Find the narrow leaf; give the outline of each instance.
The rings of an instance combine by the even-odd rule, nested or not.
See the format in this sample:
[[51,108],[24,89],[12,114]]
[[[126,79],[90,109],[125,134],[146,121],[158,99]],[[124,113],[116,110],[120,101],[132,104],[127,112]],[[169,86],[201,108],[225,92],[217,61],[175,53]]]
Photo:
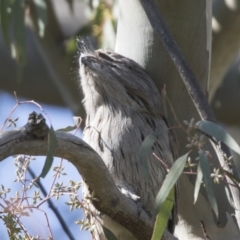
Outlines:
[[74,126],[67,126],[67,127],[56,130],[56,131],[65,132],[69,132],[74,130],[78,127]]
[[107,239],[108,240],[118,240],[116,236],[111,232],[113,231],[111,231],[107,228],[102,225],[103,231],[105,235],[105,236]]
[[174,204],[175,194],[174,188],[172,188],[168,196],[161,206],[155,222],[153,234],[151,240],[157,240],[161,239],[166,228],[170,217],[171,215],[172,209]]
[[222,172],[226,174],[229,178],[238,182],[239,183],[240,183],[240,179],[238,177],[231,173],[223,169],[221,169]]
[[8,12],[10,8],[9,0],[1,0],[0,3],[0,10],[1,24],[3,35],[6,43],[8,47],[10,47],[10,43],[9,26],[9,14]]
[[162,204],[165,200],[169,194],[174,185],[177,181],[179,177],[182,173],[186,163],[188,157],[188,153],[186,153],[186,154],[177,159],[171,168],[163,183],[161,188],[158,194],[157,195],[155,205],[155,214],[158,214],[160,208]]
[[194,204],[196,203],[198,196],[202,181],[203,175],[202,170],[199,162],[197,170],[197,176],[195,184],[194,193]]
[[139,160],[140,158],[140,164],[143,170],[146,175],[147,180],[149,176],[148,161],[147,163],[148,156],[151,150],[151,149],[157,138],[157,133],[151,133],[143,142],[140,151]]
[[45,0],[33,0],[36,10],[37,14],[37,20],[39,32],[39,36],[42,37],[44,36],[44,33],[48,18],[47,20],[47,6]]
[[208,199],[211,206],[217,218],[218,218],[219,214],[218,213],[218,209],[217,202],[215,197],[213,187],[213,183],[210,174],[211,174],[210,169],[209,162],[207,157],[204,151],[202,150],[199,151],[200,164],[203,174],[203,178],[205,185]]
[[230,205],[231,205],[236,211],[237,209],[235,205],[231,195],[227,186],[225,186],[225,192]]
[[42,171],[40,175],[40,177],[44,178],[46,176],[50,169],[52,165],[53,161],[53,152],[57,146],[57,139],[54,130],[51,125],[49,131],[48,138],[49,142],[48,143],[48,150],[44,166]]
[[[22,74],[23,68],[26,62],[26,44],[25,37],[26,39],[25,32],[25,23],[24,25],[25,14],[24,1],[22,0],[21,0],[14,1],[14,2],[12,10],[13,22],[14,30],[15,44],[16,52],[16,56],[18,63],[17,65],[18,69],[18,78],[20,81]],[[15,54],[12,52],[13,58]]]
[[221,141],[226,144],[226,145],[237,153],[240,154],[240,148],[239,146],[233,138],[222,128],[218,125],[212,122],[208,121],[200,121],[196,123],[197,128],[209,135],[210,135],[220,141]]

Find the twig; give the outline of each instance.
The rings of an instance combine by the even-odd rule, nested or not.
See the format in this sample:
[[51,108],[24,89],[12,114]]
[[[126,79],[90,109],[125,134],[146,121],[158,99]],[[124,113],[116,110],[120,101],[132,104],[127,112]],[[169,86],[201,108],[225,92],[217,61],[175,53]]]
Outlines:
[[205,225],[204,225],[203,221],[200,221],[200,223],[203,233],[205,240],[211,240],[208,235],[206,229]]
[[[86,143],[82,140],[70,134],[56,131],[55,133],[59,144],[53,152],[53,155],[61,158],[68,159],[77,169],[82,176],[82,177],[88,184],[92,203],[96,209],[105,214],[122,225],[127,229],[134,234],[137,239],[150,239],[153,231],[153,219],[150,219],[146,212],[142,208],[140,216],[137,213],[137,205],[130,199],[121,193],[115,184],[105,164],[98,154]],[[45,154],[48,147],[48,133],[49,129],[45,122],[45,120],[41,114],[38,115],[34,112],[30,114],[28,122],[24,127],[18,130],[0,132],[0,161],[11,155],[19,154],[36,155],[36,156]],[[176,239],[166,230],[165,230],[163,239]]]
[[[206,120],[216,122],[216,120],[211,110],[207,100],[191,69],[182,54],[180,50],[166,26],[159,12],[154,0],[139,0],[145,12],[152,27],[162,42],[180,75],[193,102],[202,120]],[[225,165],[225,159],[230,156],[230,152],[228,148],[220,142],[214,143],[211,140],[211,143],[216,153],[219,160],[221,166],[226,170],[238,176],[236,169],[230,169],[230,167]],[[233,198],[234,203],[236,207],[235,215],[239,229],[240,227],[240,211],[236,209],[240,209],[240,194],[239,190],[231,186],[232,180],[228,178],[229,187]]]
[[[67,226],[67,225],[57,208],[54,205],[53,201],[49,198],[48,200],[48,204],[50,208],[54,213],[59,221],[62,228],[68,237],[69,239],[73,240],[75,239],[71,232]],[[37,183],[41,191],[46,198],[48,196],[47,192],[42,184],[38,181]],[[36,177],[33,171],[30,167],[28,167],[28,171],[32,178],[35,179]]]

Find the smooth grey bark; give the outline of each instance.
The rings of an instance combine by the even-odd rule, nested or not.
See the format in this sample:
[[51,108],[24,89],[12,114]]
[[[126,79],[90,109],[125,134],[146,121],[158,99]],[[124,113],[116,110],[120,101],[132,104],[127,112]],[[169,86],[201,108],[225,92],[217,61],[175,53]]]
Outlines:
[[239,125],[240,121],[240,113],[238,110],[240,106],[240,87],[239,82],[240,76],[239,72],[240,58],[239,54],[240,46],[240,33],[239,29],[240,23],[240,0],[230,1],[216,0],[213,5],[213,34],[212,57],[211,73],[209,95],[212,108],[218,120],[229,125]]
[[[190,97],[196,108],[200,116],[201,120],[206,120],[216,122],[216,120],[205,96],[198,83],[196,78],[188,64],[185,58],[182,54],[178,46],[172,37],[163,20],[155,5],[154,0],[140,0],[142,6],[145,12],[152,27],[155,31],[163,44],[168,53],[184,84]],[[220,163],[216,165],[221,167],[225,170],[233,174],[237,177],[239,176],[233,163],[231,167],[226,163],[226,158],[229,158],[231,156],[230,151],[226,146],[214,140],[214,137],[210,142],[217,156],[216,160]],[[237,225],[240,229],[240,215],[239,211],[240,207],[240,203],[239,199],[240,195],[239,190],[234,186],[234,182],[229,178],[227,178],[226,181],[232,197],[235,208],[234,212]],[[226,225],[223,222],[221,214],[220,217],[217,217],[217,224],[220,226]],[[201,226],[205,223],[201,222]]]
[[231,126],[232,125],[237,127],[240,123],[240,110],[239,112],[240,106],[240,70],[239,72],[240,66],[240,56],[239,54],[235,61],[231,66],[222,81],[213,98],[211,102],[211,105],[217,119],[223,123]]
[[239,29],[240,23],[240,0],[231,1],[219,0],[215,0],[213,4],[213,31],[212,56],[211,69],[209,89],[209,100],[212,100],[216,91],[222,82],[223,78],[231,64],[237,55],[240,47],[240,33]]
[[[160,92],[165,83],[167,86],[167,94],[174,109],[180,121],[194,117],[199,118],[195,108],[192,103],[181,80],[172,63],[152,29],[147,19],[145,14],[138,1],[134,0],[128,2],[124,0],[119,1],[120,10],[117,36],[116,51],[140,63],[148,72],[154,80]],[[210,58],[211,31],[210,27],[211,13],[211,2],[206,1],[196,2],[185,0],[180,3],[173,1],[157,1],[162,16],[183,53],[187,59],[205,94],[207,89]],[[224,231],[218,231],[219,229],[215,224],[210,211],[204,211],[204,209],[209,209],[209,205],[205,200],[194,207],[192,202],[186,193],[188,191],[193,194],[193,187],[187,178],[183,177],[180,181],[179,206],[180,219],[179,224],[176,229],[176,233],[179,239],[190,239],[204,238],[202,230],[200,226],[200,220],[204,218],[206,227],[210,236],[212,235],[213,239],[221,239],[230,229],[233,240],[239,234],[236,227],[232,220],[227,226]],[[226,199],[222,193],[220,193],[221,201],[218,202],[221,213],[220,212],[221,225],[224,226],[227,220],[226,210],[232,211]],[[185,146],[186,133],[182,132],[178,132],[178,136],[180,140],[180,154],[186,151]],[[169,113],[168,118],[173,126],[176,124],[173,118]],[[218,192],[223,192],[223,188],[219,187]]]
[[[198,116],[194,108],[179,77],[161,44],[154,34],[145,18],[143,11],[140,11],[138,16],[139,6],[136,5],[134,0],[128,1],[121,1],[126,6],[124,10],[121,4],[122,13],[120,16],[124,19],[128,13],[131,18],[129,22],[121,27],[122,31],[118,35],[117,43],[126,44],[127,48],[118,45],[120,52],[126,56],[131,57],[140,63],[148,69],[150,73],[157,83],[159,89],[161,90],[164,83],[167,83],[167,93],[173,105],[178,117],[182,120],[182,117],[188,121],[189,117]],[[192,3],[188,1],[181,1],[181,4],[174,1],[169,1],[165,3],[161,1],[161,12],[168,21],[167,22],[177,41],[183,51],[185,56],[189,59],[190,65],[201,81],[200,83],[205,91],[207,87],[207,76],[209,60],[208,51],[209,47],[205,40],[209,43],[211,40],[206,32],[207,27],[204,24],[208,26],[206,21],[201,22],[197,20],[205,17],[206,3]],[[197,225],[199,229],[195,230],[200,237],[202,233],[199,222],[200,218],[207,222],[210,219],[206,229],[211,228],[210,232],[213,232],[212,228],[213,220],[210,214],[205,214],[211,212],[207,203],[204,203],[202,207],[200,206],[203,200],[200,201],[197,207],[191,208],[193,200],[181,201],[187,204],[181,205],[185,209],[181,212],[197,211],[197,218],[191,214],[184,215],[187,223],[193,226]],[[192,185],[186,180],[180,182],[181,189],[185,188],[185,192],[191,192]],[[216,237],[223,234],[219,229],[215,228],[215,233]],[[179,134],[181,143],[184,135]],[[128,29],[129,25],[134,26],[130,31]],[[143,29],[143,33],[138,33],[139,29]],[[140,19],[135,20],[135,14]],[[131,5],[133,8],[134,12],[131,12]],[[186,110],[181,107],[186,105]],[[172,119],[173,125],[177,125]],[[121,26],[122,20],[118,22]],[[179,98],[178,92],[182,94]],[[182,151],[186,150],[181,146]],[[171,113],[168,118],[172,118]],[[157,79],[160,75],[160,81]]]
[[[180,120],[184,119],[188,120],[194,117],[197,119],[199,118],[197,111],[193,105],[191,100],[181,79],[166,51],[163,47],[161,42],[153,31],[140,4],[135,0],[129,2],[125,0],[119,0],[119,17],[117,33],[116,46],[115,51],[136,61],[146,69],[156,84],[160,92],[166,83],[166,91],[172,105],[176,114]],[[206,20],[206,3],[202,1],[197,4],[192,1],[186,0],[179,2],[171,0],[169,1],[157,1],[158,7],[166,24],[187,60],[191,68],[195,74],[204,92],[206,93],[208,82],[208,75],[210,60],[210,45],[205,42],[211,41],[211,37],[207,27],[210,29],[209,24]],[[170,112],[168,118],[173,126],[177,125]],[[181,98],[176,98],[181,92]],[[184,137],[186,133],[179,133]],[[183,109],[178,106],[185,106]],[[211,17],[211,10],[209,13]]]
[[187,61],[172,36],[161,16],[154,1],[155,0],[140,0],[142,6],[153,29],[156,34],[161,41],[172,61],[185,86],[187,91],[190,96],[193,103],[200,116],[201,120],[206,120],[216,122],[216,120],[210,107],[208,101],[197,80]]

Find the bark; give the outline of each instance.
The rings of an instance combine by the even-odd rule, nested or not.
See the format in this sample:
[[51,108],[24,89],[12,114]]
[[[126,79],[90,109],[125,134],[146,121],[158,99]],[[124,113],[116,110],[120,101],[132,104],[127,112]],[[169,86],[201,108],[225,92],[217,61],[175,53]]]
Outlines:
[[[167,94],[179,120],[189,119],[193,117],[198,118],[198,115],[178,75],[161,43],[152,29],[138,1],[132,1],[128,4],[123,0],[120,3],[120,9],[117,38],[116,51],[139,62],[148,72],[154,80],[160,92],[163,85],[167,81]],[[157,3],[164,20],[188,61],[204,92],[206,92],[207,88],[210,57],[210,46],[211,34],[210,29],[211,3],[203,1],[197,3],[190,1],[185,1],[178,4],[173,1],[164,2],[159,0]],[[187,178],[183,177],[180,181],[179,208],[180,218],[184,221],[180,221],[176,231],[177,236],[181,239],[189,239],[204,238],[203,233],[199,223],[202,218],[202,211],[200,210],[203,205],[205,209],[209,209],[209,204],[205,201],[201,202],[202,206],[193,206],[192,202],[186,193],[186,190],[193,194],[193,186],[189,183]],[[218,202],[221,213],[220,219],[222,227],[226,224],[227,220],[226,210],[232,211],[223,191],[222,187],[219,187],[221,197],[221,201]],[[217,239],[221,239],[223,235],[221,230],[216,236],[216,226],[210,212],[208,210],[208,220],[207,225],[208,233]],[[238,234],[237,227],[232,223],[225,228],[225,234],[231,229],[233,240]],[[180,154],[185,150],[185,133],[177,133],[181,142],[180,147]],[[173,125],[174,119],[168,116]],[[186,205],[190,211],[190,208],[192,212],[186,211]],[[190,188],[185,188],[186,185]]]
[[[58,143],[56,148],[53,152],[53,156],[64,158],[70,161],[77,169],[88,186],[89,191],[91,194],[93,205],[101,212],[107,215],[122,225],[134,234],[137,239],[150,239],[153,229],[154,220],[149,218],[149,217],[142,208],[140,216],[138,216],[139,209],[136,203],[122,194],[116,186],[106,166],[100,157],[87,143],[71,134],[60,132],[55,132]],[[0,159],[1,161],[10,156],[17,154],[25,154],[38,156],[46,154],[48,147],[48,128],[45,122],[41,115],[37,115],[33,112],[30,116],[27,124],[19,130],[0,132]],[[176,239],[170,233],[166,231],[162,240],[167,239],[172,240]]]
[[209,88],[209,99],[211,102],[217,89],[222,82],[223,78],[231,64],[237,55],[240,47],[240,33],[239,29],[240,21],[240,0],[231,1],[217,0],[213,2],[213,36],[212,51],[211,74]]
[[[160,92],[166,83],[167,94],[174,109],[176,114],[180,120],[188,120],[194,117],[198,120],[199,116],[177,71],[162,44],[153,30],[138,0],[134,0],[130,2],[123,0],[119,2],[119,16],[115,51],[134,60],[144,67],[155,82]],[[169,1],[156,1],[163,19],[188,62],[197,79],[199,84],[205,94],[207,90],[210,57],[210,50],[211,34],[210,30],[211,10],[211,5],[203,1],[196,3],[192,1],[186,0],[179,2],[171,0]],[[176,123],[170,113],[168,118],[171,122],[171,125],[175,127]],[[185,133],[179,132],[180,139],[185,139]],[[180,146],[181,153],[185,151],[184,147]]]
[[240,111],[237,110],[240,108],[240,83],[239,85],[240,75],[239,69],[240,63],[240,54],[235,61],[229,69],[222,82],[218,89],[217,89],[215,94],[211,102],[211,106],[218,120],[227,125],[239,126],[240,122]]
[[[166,84],[168,96],[178,117],[181,121],[184,119],[188,120],[193,117],[198,118],[199,117],[176,70],[158,38],[152,29],[138,1],[134,0],[128,1],[124,0],[120,0],[120,10],[116,51],[139,62],[149,73],[156,83],[159,90],[161,91],[164,84]],[[184,0],[178,3],[172,0],[164,1],[159,0],[157,3],[163,17],[174,37],[188,61],[202,88],[205,93],[207,89],[210,57],[211,52],[210,49],[211,38],[210,34],[211,8],[211,3],[204,1],[195,2],[190,0]],[[180,199],[179,203],[180,219],[180,223],[177,231],[182,232],[191,239],[203,238],[203,232],[198,221],[203,220],[206,226],[207,231],[211,239],[226,239],[227,236],[232,239],[236,239],[238,232],[229,214],[224,211],[231,211],[227,199],[223,194],[223,189],[219,186],[219,192],[222,192],[218,196],[221,202],[220,207],[223,217],[223,225],[228,217],[229,222],[225,228],[221,229],[216,226],[208,204],[202,195],[196,206],[192,205],[193,187],[187,178],[183,177],[180,181]],[[179,131],[178,136],[180,143],[180,155],[185,151],[185,133]],[[176,123],[169,110],[168,118],[174,127]],[[16,148],[22,147],[23,148],[20,152],[27,154],[30,150],[22,145]],[[70,160],[80,169],[79,164],[76,160]],[[46,154],[40,151],[40,154]]]
[[[238,110],[240,106],[240,98],[239,77],[240,79],[239,71],[240,57],[239,59],[240,39],[240,34],[239,30],[240,20],[240,1],[238,0],[230,2],[219,0],[214,2],[213,7],[213,34],[212,57],[210,88],[209,93],[212,108],[218,120],[229,125],[239,125],[240,121],[240,115]],[[239,55],[235,58],[237,54]],[[233,63],[234,57],[235,61]]]

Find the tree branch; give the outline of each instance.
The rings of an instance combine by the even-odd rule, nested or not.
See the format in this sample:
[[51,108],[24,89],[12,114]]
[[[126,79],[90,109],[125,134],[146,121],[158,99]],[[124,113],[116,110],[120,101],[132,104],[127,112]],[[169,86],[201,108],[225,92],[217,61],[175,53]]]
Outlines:
[[[69,239],[70,240],[75,240],[75,239],[71,231],[70,230],[69,224],[67,223],[61,214],[59,210],[54,204],[52,199],[50,197],[47,201],[49,207],[55,215],[57,219],[58,220],[61,227]],[[41,182],[38,182],[37,184],[40,190],[44,196],[46,198],[48,194],[46,190]],[[33,170],[28,165],[28,172],[32,178],[33,179],[37,178]]]
[[[122,225],[127,229],[134,234],[137,239],[151,239],[153,228],[154,220],[149,218],[149,217],[142,208],[140,215],[138,217],[138,207],[133,201],[122,194],[116,186],[106,166],[100,157],[87,143],[71,134],[60,132],[55,132],[57,138],[58,144],[57,148],[53,152],[54,156],[68,159],[77,169],[88,186],[92,198],[92,202],[96,209],[105,214]],[[0,161],[4,160],[6,157],[18,154],[37,155],[35,156],[46,155],[48,147],[48,128],[41,114],[38,115],[34,112],[29,115],[28,123],[23,127],[17,130],[0,132]],[[166,239],[172,240],[177,239],[168,232],[166,230],[163,239],[168,240]]]
[[198,112],[202,119],[211,121],[216,122],[215,118],[211,110],[204,94],[201,90],[201,88],[197,81],[195,76],[181,52],[175,41],[168,30],[157,9],[157,7],[153,0],[138,0],[140,1],[152,27],[155,31],[161,40],[168,53],[184,83],[190,96],[193,101]]
[[[184,83],[189,94],[202,120],[206,120],[216,122],[216,120],[213,114],[206,98],[200,87],[196,78],[176,43],[167,28],[158,10],[154,0],[139,0],[145,12],[152,27],[155,31],[159,37],[167,51]],[[220,142],[216,144],[211,141],[211,143],[216,153],[219,160],[220,165],[226,170],[231,172],[236,175],[238,175],[234,165],[232,169],[225,163],[225,158],[230,156],[230,152],[228,148]],[[236,207],[235,211],[235,215],[239,229],[240,227],[240,193],[238,189],[232,186],[232,180],[228,177],[229,188],[230,188],[234,203]]]

